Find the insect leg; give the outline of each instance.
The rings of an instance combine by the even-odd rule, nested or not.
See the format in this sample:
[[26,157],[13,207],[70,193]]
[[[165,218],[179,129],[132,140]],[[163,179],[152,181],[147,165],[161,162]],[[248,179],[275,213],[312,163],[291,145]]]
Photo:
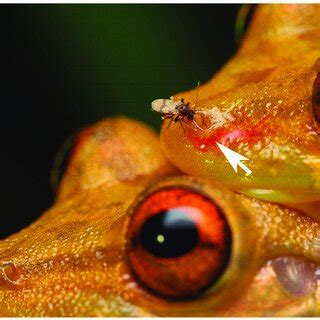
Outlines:
[[162,116],[162,120],[170,118],[172,118],[172,115],[170,114],[163,114]]
[[196,92],[195,107],[194,109],[196,110],[198,102],[198,95],[199,91],[200,81],[198,81],[197,86]]
[[184,126],[183,126],[182,122],[183,121],[185,124],[186,122],[186,120],[183,116],[181,119],[182,121],[180,121],[179,122],[181,126],[181,127],[185,133],[185,131],[186,131]]
[[169,128],[170,127],[172,123],[181,122],[179,121],[180,119],[180,115],[175,115],[177,116],[171,116],[172,119],[171,120],[167,127],[168,130]]
[[177,115],[173,118],[173,122],[175,123],[181,120],[179,119],[181,118],[179,114]]
[[176,117],[171,116],[173,115],[168,115],[167,119],[168,118],[172,118],[171,119],[167,127],[167,131],[173,122],[174,123],[175,123],[175,119]]
[[205,131],[205,129],[204,129],[198,125],[198,123],[194,120],[196,119],[192,119],[192,123],[194,124],[196,128],[202,131]]

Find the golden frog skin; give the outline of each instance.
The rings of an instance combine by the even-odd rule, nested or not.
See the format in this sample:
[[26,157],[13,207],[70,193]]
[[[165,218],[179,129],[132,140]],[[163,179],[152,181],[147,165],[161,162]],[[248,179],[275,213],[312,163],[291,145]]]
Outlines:
[[[318,266],[320,262],[319,248],[320,238],[318,222],[296,211],[230,192],[207,179],[183,175],[168,162],[162,153],[157,136],[153,131],[141,123],[124,118],[106,119],[86,129],[78,138],[67,169],[60,186],[55,204],[30,226],[0,242],[1,287],[0,296],[0,312],[2,316],[203,316],[320,315],[318,283],[305,296],[290,295],[279,283],[270,265],[270,260],[280,257],[298,257]],[[231,258],[222,276],[202,293],[188,300],[179,300],[164,298],[140,282],[130,263],[128,249],[128,230],[138,205],[150,194],[160,189],[178,186],[203,194],[220,208],[228,222],[232,233]],[[206,259],[193,262],[192,275],[197,276],[196,264],[205,265]],[[181,263],[178,272],[185,272],[191,266]],[[154,271],[163,271],[160,263],[156,263]]]
[[[319,216],[320,184],[320,106],[319,102],[320,82],[320,39],[319,35],[320,23],[320,5],[262,5],[257,8],[251,24],[238,52],[211,80],[198,88],[174,96],[174,102],[183,98],[195,110],[206,110],[206,116],[197,113],[195,119],[202,130],[193,125],[192,121],[181,121],[168,125],[170,120],[165,120],[161,134],[161,141],[165,152],[171,162],[187,174],[209,178],[239,192],[262,199],[286,204],[300,209],[314,216]],[[218,147],[216,141],[250,159],[244,163],[253,171],[250,176],[240,169],[236,174]]]
[[[180,122],[167,127],[167,121],[163,126],[161,136],[162,144],[170,161],[164,156],[156,133],[141,123],[125,118],[107,119],[87,128],[77,138],[68,167],[60,184],[56,200],[52,207],[30,226],[0,242],[0,315],[5,316],[318,316],[320,312],[319,265],[320,261],[320,240],[319,221],[311,209],[319,199],[319,140],[312,99],[312,93],[317,72],[319,14],[317,6],[263,6],[258,9],[244,44],[235,58],[209,83],[199,88],[197,108],[211,109],[233,125],[238,125],[241,134],[243,129],[261,130],[264,140],[251,142],[234,140],[232,135],[220,141],[250,158],[248,165],[253,171],[251,176],[235,175],[222,156],[212,149],[197,151],[197,142],[213,138],[195,130],[188,122]],[[152,255],[142,247],[137,236],[151,220],[150,211],[163,210],[165,202],[185,205],[185,199],[201,204],[203,211],[197,223],[200,240],[186,253],[169,252],[171,256]],[[309,206],[308,215],[286,206],[257,199],[257,190],[275,190],[268,200],[297,205]],[[195,103],[195,91],[175,96]],[[189,283],[202,284],[198,291],[186,296],[182,295],[191,289]],[[237,122],[230,121],[233,112],[237,112]],[[212,257],[218,254],[223,258],[224,264]],[[160,245],[165,239],[160,233],[157,239]],[[226,112],[222,105],[234,107]],[[230,191],[230,188],[255,197]],[[218,271],[211,277],[211,269]],[[283,159],[283,149],[288,153]],[[210,281],[202,283],[206,276]]]

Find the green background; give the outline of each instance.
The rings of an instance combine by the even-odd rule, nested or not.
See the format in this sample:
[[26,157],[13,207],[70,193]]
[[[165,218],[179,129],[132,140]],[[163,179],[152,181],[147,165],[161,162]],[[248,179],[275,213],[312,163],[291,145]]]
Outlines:
[[2,124],[0,129],[2,138],[0,150],[0,162],[2,170],[2,219],[1,237],[5,236],[29,223],[51,204],[54,196],[50,186],[50,170],[57,151],[65,139],[85,125],[112,115],[123,114],[146,122],[158,129],[161,123],[159,115],[150,111],[150,102],[157,98],[168,98],[174,93],[195,87],[198,81],[205,82],[233,55],[236,49],[234,26],[239,5],[108,5],[0,5],[0,23],[1,51],[0,55],[1,105]]

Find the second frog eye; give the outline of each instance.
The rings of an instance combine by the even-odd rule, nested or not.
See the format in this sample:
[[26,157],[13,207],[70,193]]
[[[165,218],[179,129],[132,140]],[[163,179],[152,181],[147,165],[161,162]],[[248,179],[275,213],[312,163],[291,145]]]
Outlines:
[[218,280],[226,268],[230,257],[231,249],[231,232],[227,221],[219,207],[210,199],[199,193],[183,188],[169,188],[159,190],[148,196],[136,209],[130,221],[128,233],[128,252],[130,263],[135,274],[143,284],[154,292],[162,296],[174,298],[189,298],[198,294]]

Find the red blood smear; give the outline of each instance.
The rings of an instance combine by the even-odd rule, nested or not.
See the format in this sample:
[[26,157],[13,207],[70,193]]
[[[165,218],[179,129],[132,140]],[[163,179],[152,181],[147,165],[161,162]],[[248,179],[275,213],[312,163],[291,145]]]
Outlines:
[[241,142],[253,143],[260,139],[261,135],[256,132],[255,130],[251,129],[226,129],[222,128],[216,130],[208,136],[195,135],[195,131],[191,130],[187,132],[187,136],[191,141],[194,147],[204,152],[215,149],[218,150],[216,143],[217,142],[230,147],[234,146]]

